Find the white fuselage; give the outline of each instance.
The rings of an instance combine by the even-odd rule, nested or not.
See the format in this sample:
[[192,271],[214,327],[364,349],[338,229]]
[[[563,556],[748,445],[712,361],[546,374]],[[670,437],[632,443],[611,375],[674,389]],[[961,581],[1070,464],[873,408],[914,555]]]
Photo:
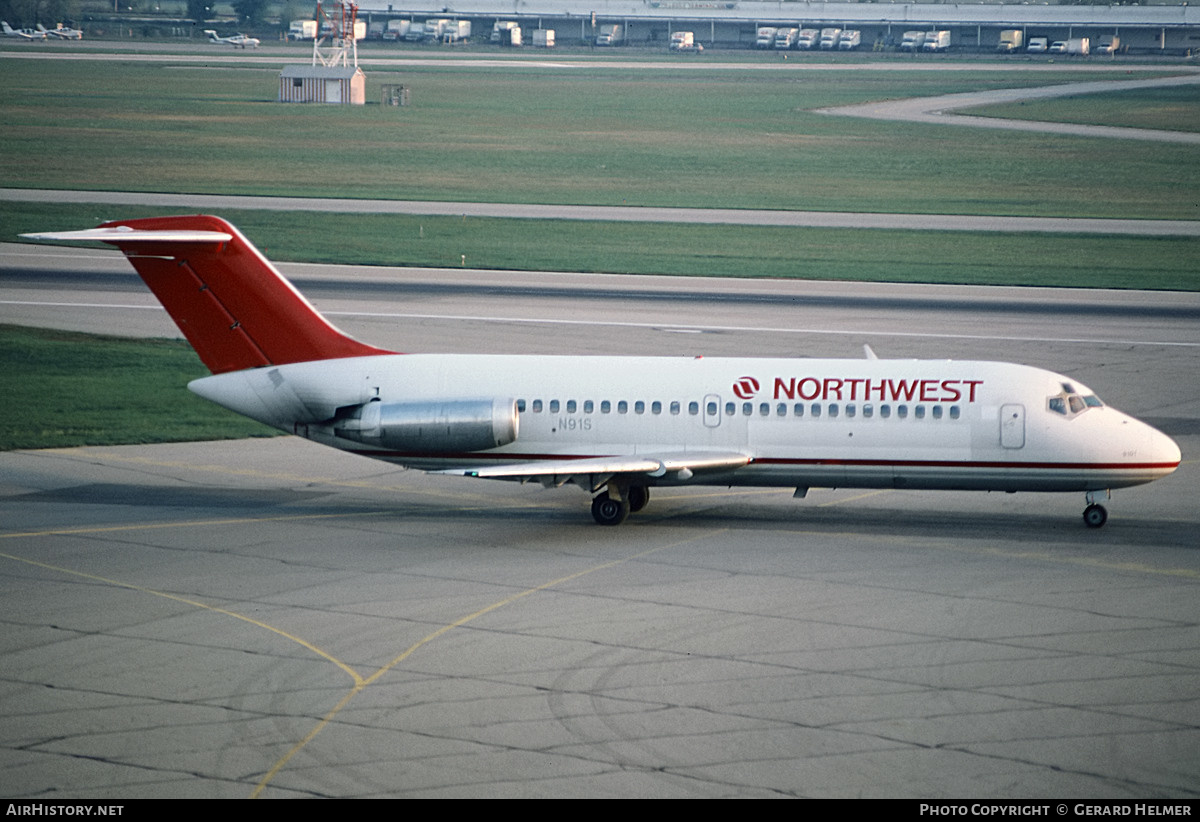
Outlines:
[[[747,465],[704,473],[661,476],[649,484],[681,484],[1063,491],[1087,491],[1146,483],[1172,472],[1180,460],[1178,447],[1164,434],[1097,401],[1090,391],[1069,378],[1029,366],[994,362],[899,360],[604,357],[473,355],[386,355],[267,367],[202,378],[189,385],[199,395],[270,425],[354,453],[426,470],[624,455],[745,454]],[[334,426],[348,410],[371,403],[422,403],[448,400],[494,400],[516,404],[520,424],[512,442],[483,450],[391,448],[347,439]]]

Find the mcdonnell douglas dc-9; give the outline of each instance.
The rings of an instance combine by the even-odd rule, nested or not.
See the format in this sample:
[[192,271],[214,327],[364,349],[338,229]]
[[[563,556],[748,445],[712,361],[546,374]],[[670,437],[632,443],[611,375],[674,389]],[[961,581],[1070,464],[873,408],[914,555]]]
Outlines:
[[183,216],[110,222],[86,231],[23,235],[34,240],[96,240],[119,247],[164,306],[212,374],[189,383],[189,389],[205,399],[281,430],[348,452],[430,472],[542,484],[547,488],[573,484],[593,495],[592,516],[601,525],[617,525],[647,504],[650,487],[702,485],[787,487],[803,498],[810,487],[1066,492],[1084,492],[1086,526],[1102,527],[1108,512],[1097,500],[1112,489],[1151,482],[1175,471],[1182,456],[1173,439],[1103,403],[1091,390],[1069,377],[1032,367],[999,362],[877,359],[811,359],[401,354],[362,343],[333,328],[236,228],[215,216]]

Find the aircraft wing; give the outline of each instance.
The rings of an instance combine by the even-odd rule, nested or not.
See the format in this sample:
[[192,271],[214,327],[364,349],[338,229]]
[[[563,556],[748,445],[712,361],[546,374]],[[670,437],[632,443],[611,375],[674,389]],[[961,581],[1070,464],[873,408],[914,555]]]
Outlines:
[[522,482],[537,481],[548,487],[558,487],[570,482],[592,490],[600,488],[614,476],[621,474],[646,476],[654,479],[674,473],[678,479],[687,480],[697,472],[721,470],[733,470],[747,465],[753,459],[745,454],[734,452],[684,452],[675,454],[591,457],[538,460],[530,462],[501,465],[492,465],[439,470],[431,473],[468,476],[481,478],[518,480]]

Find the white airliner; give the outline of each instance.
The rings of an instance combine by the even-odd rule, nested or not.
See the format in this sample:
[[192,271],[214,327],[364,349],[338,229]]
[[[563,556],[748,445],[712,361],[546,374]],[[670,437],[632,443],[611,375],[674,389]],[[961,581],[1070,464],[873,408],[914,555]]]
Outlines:
[[902,360],[866,359],[804,359],[400,354],[361,343],[332,327],[237,229],[215,216],[185,216],[111,222],[87,231],[23,235],[36,240],[99,240],[121,248],[213,374],[188,384],[197,395],[269,425],[345,451],[426,471],[560,486],[573,483],[593,495],[592,516],[601,524],[616,525],[647,504],[650,486],[792,486],[801,498],[812,487],[1084,492],[1086,525],[1103,526],[1108,514],[1095,497],[1111,489],[1151,482],[1177,470],[1181,451],[1168,436],[1104,404],[1075,379],[1032,367],[998,362]]
[[257,38],[250,37],[240,33],[227,37],[220,37],[215,30],[204,30],[204,33],[208,35],[211,43],[225,44],[244,49],[248,47],[258,48],[261,41]]
[[45,35],[59,39],[72,40],[81,40],[83,36],[83,32],[81,30],[63,26],[61,23],[54,29],[47,29],[39,23],[37,30]]
[[46,39],[46,32],[28,28],[18,29],[14,29],[5,21],[0,21],[4,35],[29,40],[42,40]]

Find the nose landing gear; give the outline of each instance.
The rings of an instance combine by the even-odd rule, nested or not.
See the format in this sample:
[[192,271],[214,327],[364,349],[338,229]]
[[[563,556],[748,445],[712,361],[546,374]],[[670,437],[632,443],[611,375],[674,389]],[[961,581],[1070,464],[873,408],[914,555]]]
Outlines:
[[1086,499],[1087,505],[1083,513],[1083,519],[1087,527],[1092,528],[1100,528],[1106,523],[1108,514],[1106,508],[1102,505],[1096,502],[1097,491],[1090,491],[1086,493]]

